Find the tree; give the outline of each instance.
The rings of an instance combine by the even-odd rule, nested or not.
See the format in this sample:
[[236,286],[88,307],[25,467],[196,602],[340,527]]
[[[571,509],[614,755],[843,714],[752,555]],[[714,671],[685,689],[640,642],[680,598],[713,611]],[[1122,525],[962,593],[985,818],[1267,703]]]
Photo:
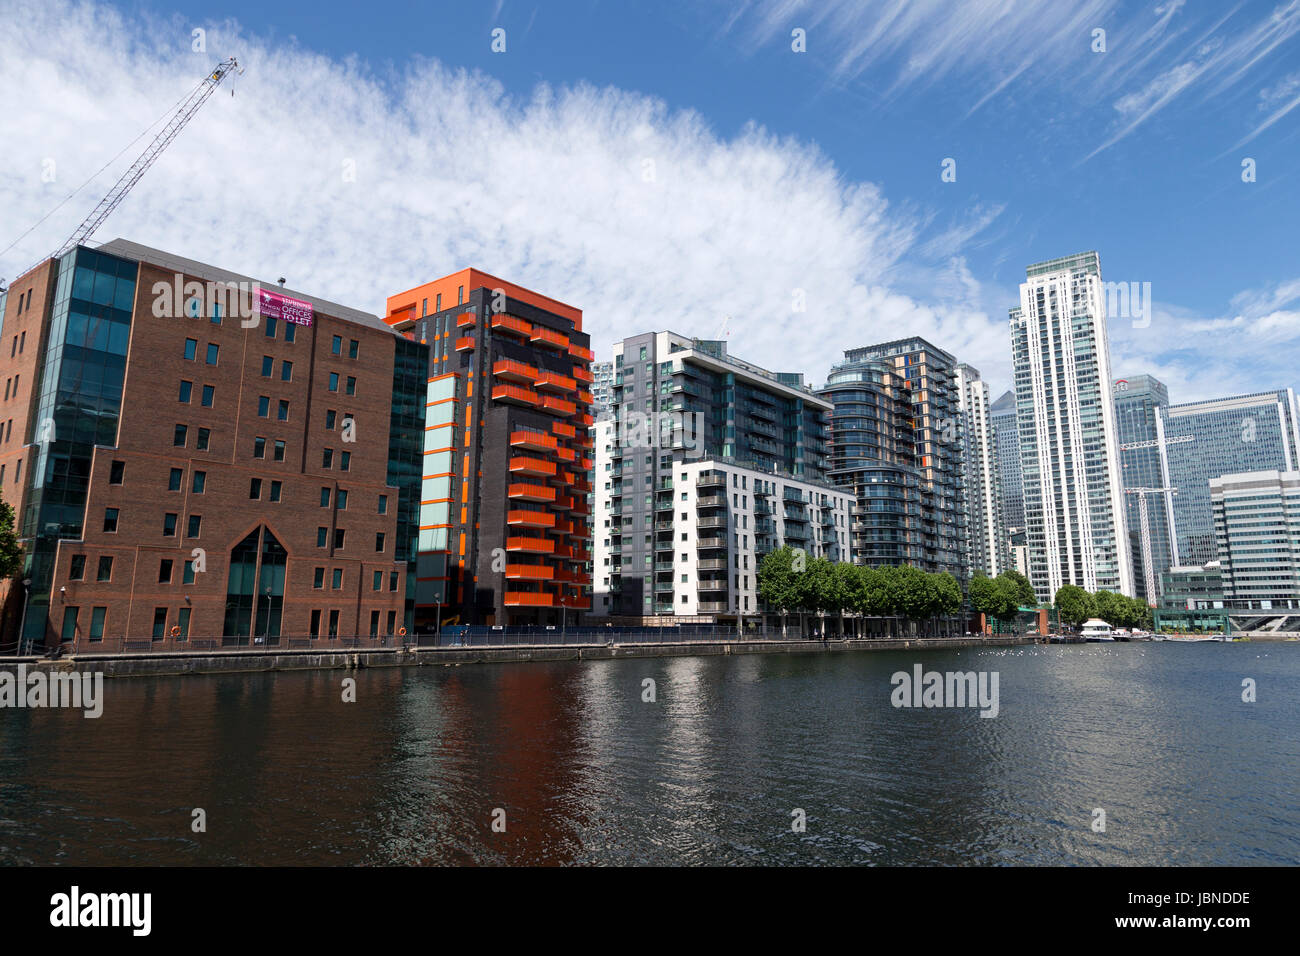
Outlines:
[[15,529],[15,517],[13,509],[3,498],[0,492],[0,580],[16,577],[23,571],[23,553]]
[[786,617],[789,610],[799,607],[800,595],[797,586],[797,579],[802,572],[793,571],[794,553],[792,549],[786,546],[766,554],[760,562],[756,573],[759,599],[780,612],[782,620],[782,635],[786,635]]
[[963,601],[963,597],[960,584],[951,573],[944,572],[935,576],[935,588],[938,600],[937,612],[946,615],[953,615],[960,611]]
[[1104,589],[1096,591],[1093,596],[1095,604],[1095,615],[1114,627],[1125,627],[1128,619],[1132,614],[1132,609],[1128,597]]
[[973,578],[970,587],[970,599],[972,608],[990,618],[1005,620],[1015,616],[1018,604],[1013,591],[1014,585],[1000,576],[993,580],[981,573]]
[[896,612],[912,620],[922,620],[931,616],[936,605],[934,587],[930,575],[910,565],[904,565],[891,569],[889,589],[891,596],[891,602]]
[[1095,600],[1089,592],[1075,585],[1067,584],[1058,589],[1054,598],[1060,622],[1077,627],[1096,614]]
[[858,593],[861,582],[861,578],[856,567],[847,563],[836,563],[831,566],[828,582],[828,587],[831,609],[839,612],[840,621],[840,635],[844,636],[844,614],[846,610],[855,610],[858,603]]
[[1013,590],[1018,606],[1036,607],[1038,603],[1036,594],[1028,578],[1017,570],[1009,569],[998,574],[998,579],[1005,580],[1013,584]]

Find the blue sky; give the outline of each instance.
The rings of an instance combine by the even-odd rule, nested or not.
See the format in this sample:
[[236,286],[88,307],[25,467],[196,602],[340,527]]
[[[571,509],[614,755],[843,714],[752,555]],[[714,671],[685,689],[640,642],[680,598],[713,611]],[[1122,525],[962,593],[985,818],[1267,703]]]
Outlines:
[[[330,268],[304,241],[272,244],[273,263],[254,241],[162,224],[135,193],[97,238],[125,235],[260,275],[293,263],[298,287],[378,312],[384,294],[473,263],[584,307],[599,350],[630,324],[729,338],[736,354],[821,379],[840,350],[916,331],[983,369],[997,392],[1008,383],[1009,347],[1004,320],[1027,262],[1097,248],[1106,280],[1149,282],[1158,307],[1149,328],[1112,321],[1112,361],[1117,375],[1148,371],[1168,381],[1174,401],[1294,383],[1289,347],[1300,332],[1300,261],[1295,244],[1300,178],[1300,3],[964,2],[526,2],[369,4],[160,2],[75,6],[52,4],[82,25],[65,42],[98,44],[109,83],[89,72],[12,85],[6,117],[59,93],[52,121],[28,120],[45,140],[0,160],[0,202],[19,213],[0,236],[3,245],[144,128],[205,63],[233,51],[247,54],[234,103],[206,109],[172,150],[136,191],[188,192],[199,221],[220,222],[207,205],[273,234],[278,201],[323,229],[379,230],[378,222],[416,217],[413,247],[378,239],[325,246],[350,264]],[[317,190],[323,212],[303,213],[312,192],[287,185],[241,148],[214,160],[211,147],[226,126],[277,129],[305,142],[275,160],[282,169],[362,153],[364,200]],[[112,178],[77,198],[46,232],[53,247]],[[71,168],[58,184],[28,182],[29,170],[53,154]],[[0,258],[0,274],[10,275],[41,251],[40,243]],[[808,314],[789,316],[788,289],[814,289]],[[29,32],[52,28],[55,16],[31,1]],[[191,27],[207,30],[205,53],[189,51]],[[791,51],[792,29],[805,29],[807,53]],[[940,181],[943,159],[956,159],[956,182]],[[645,196],[645,161],[653,162],[657,191]],[[30,51],[25,74],[56,58]],[[492,52],[492,29],[505,29],[506,52]],[[1255,160],[1256,182],[1242,182],[1242,159]],[[68,155],[80,122],[81,155]],[[111,103],[120,124],[96,115]]]

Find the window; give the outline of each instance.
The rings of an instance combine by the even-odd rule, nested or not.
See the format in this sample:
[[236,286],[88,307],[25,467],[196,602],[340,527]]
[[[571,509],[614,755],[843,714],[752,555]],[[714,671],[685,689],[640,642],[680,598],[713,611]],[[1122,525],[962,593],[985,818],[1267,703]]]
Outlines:
[[18,350],[19,354],[22,354],[25,346],[25,338],[26,332],[24,331],[21,333]]
[[328,622],[328,633],[331,638],[338,636],[338,632],[339,610],[330,610]]
[[72,554],[70,562],[68,579],[74,581],[79,581],[83,580],[86,555],[82,554]]
[[194,560],[186,559],[183,565],[183,584],[193,584],[195,580]]
[[281,368],[281,380],[285,382],[290,382],[292,379],[292,362],[288,361],[282,361]]
[[340,355],[342,351],[342,338],[338,335],[334,335],[332,338],[332,353],[336,355]]
[[213,303],[210,321],[213,324],[219,325],[222,323],[221,306],[217,303]]
[[61,640],[65,642],[70,642],[76,640],[77,624],[79,612],[79,607],[75,606],[69,606],[65,608],[61,636]]
[[167,607],[157,607],[155,611],[152,632],[152,640],[159,641],[164,638],[166,631]]
[[340,469],[345,472],[350,470],[350,452],[346,451],[343,451],[340,456]]
[[191,613],[191,608],[184,607],[179,609],[177,625],[179,629],[179,633],[176,638],[177,641],[184,640],[188,637],[188,631]]
[[348,493],[345,489],[339,489],[336,494],[336,506],[338,510],[346,510]]
[[185,339],[184,354],[184,359],[192,361],[196,359],[197,349],[197,340],[190,338]]
[[277,480],[272,480],[270,488],[270,502],[278,502],[281,500],[282,482]]
[[435,300],[435,311],[441,311],[441,293],[437,293]]
[[255,477],[250,480],[249,500],[260,500],[261,494],[262,479]]
[[168,491],[180,491],[183,478],[183,470],[179,468],[171,468],[169,474]]
[[204,451],[208,450],[210,435],[210,429],[204,428],[199,428],[196,446],[197,450]]
[[397,571],[391,571],[389,577],[389,588],[390,592],[395,592],[398,590],[399,574]]
[[325,427],[331,431],[335,428],[336,420],[336,410],[327,410]]
[[213,406],[214,402],[214,387],[210,385],[204,385],[202,390],[201,407],[205,407],[209,408]]
[[339,375],[335,372],[331,372],[329,375],[329,381],[328,388],[330,392],[337,392],[339,384]]
[[370,636],[374,637],[378,636],[380,616],[380,610],[372,610],[370,617]]
[[190,515],[188,519],[187,537],[192,538],[198,538],[200,535],[202,515]]
[[265,354],[262,361],[261,375],[264,377],[271,377],[273,373],[273,357]]
[[333,449],[329,448],[323,449],[322,462],[322,467],[327,469],[332,467],[333,455]]
[[379,570],[375,570],[373,573],[372,586],[372,591],[381,591],[383,580],[383,572]]
[[310,633],[310,637],[314,639],[319,637],[320,629],[320,623],[321,611],[318,609],[313,609],[311,613]]
[[296,336],[296,325],[291,322],[286,322],[285,333],[285,343],[294,343]]
[[266,418],[269,417],[270,400],[270,396],[259,396],[258,401],[258,409],[257,413],[258,417]]
[[321,507],[329,507],[331,496],[331,489],[328,487],[321,487],[320,502]]
[[113,562],[114,560],[112,556],[105,555],[99,558],[96,578],[97,582],[107,582],[111,581]]
[[265,449],[266,441],[265,437],[259,436],[255,437],[253,454],[254,458],[263,459],[265,458]]
[[181,381],[179,391],[179,395],[178,399],[180,403],[188,404],[191,400],[193,383],[189,381]]
[[163,584],[170,584],[172,580],[173,566],[173,559],[161,559],[160,564],[158,578],[158,583]]
[[176,424],[174,431],[174,447],[184,447],[187,442],[187,426],[183,424]]
[[287,421],[289,412],[289,402],[286,400],[280,400],[278,404],[277,416],[277,420],[282,421]]
[[343,585],[343,570],[339,568],[332,569],[332,590],[341,590]]
[[462,285],[458,287],[458,304],[464,304],[464,286]]
[[286,444],[284,440],[277,440],[274,442],[273,461],[280,462],[284,461],[285,456]]
[[386,616],[387,626],[387,633],[392,634],[395,627],[395,611],[389,611]]
[[104,533],[115,533],[117,530],[119,513],[119,509],[115,508],[106,508],[103,527]]
[[376,552],[383,552],[385,545],[385,532],[377,532],[375,542],[376,540],[375,548]]
[[317,540],[317,547],[322,548],[327,547],[328,539],[328,529],[325,527],[318,527]]
[[324,579],[325,567],[317,567],[314,569],[313,586],[314,589],[323,589],[324,585]]
[[359,354],[359,340],[349,340],[349,348],[348,357],[352,359],[357,359]]
[[206,364],[212,366],[218,365],[219,345],[215,343],[208,343],[206,353]]
[[193,475],[192,486],[192,494],[202,494],[205,492],[206,480],[206,471],[195,471]]
[[334,550],[340,550],[344,549],[345,533],[343,529],[336,529],[334,533]]
[[345,394],[350,396],[355,395],[356,387],[356,378],[353,376],[348,376],[346,380]]
[[268,316],[264,318],[265,324],[265,336],[273,339],[276,337],[277,323],[277,318]]
[[92,608],[92,616],[89,636],[89,640],[93,642],[98,642],[102,640],[106,614],[106,606],[97,606]]
[[378,499],[378,514],[383,515],[387,513],[388,495],[380,495]]
[[176,513],[165,513],[164,519],[163,535],[169,537],[175,536],[178,516]]
[[125,462],[121,460],[113,460],[110,467],[109,485],[120,485],[123,483]]

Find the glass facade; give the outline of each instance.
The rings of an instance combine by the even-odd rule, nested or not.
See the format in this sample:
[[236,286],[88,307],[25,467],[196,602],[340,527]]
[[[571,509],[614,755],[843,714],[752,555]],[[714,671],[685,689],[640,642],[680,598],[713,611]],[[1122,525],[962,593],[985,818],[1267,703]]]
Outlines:
[[[1138,375],[1112,382],[1118,440],[1120,445],[1121,479],[1125,489],[1165,487],[1164,472],[1157,437],[1159,410],[1169,406],[1168,391],[1164,384],[1149,375]],[[1172,564],[1168,524],[1166,494],[1149,494],[1145,496],[1152,568],[1148,571],[1143,564],[1140,503],[1136,494],[1126,494],[1126,517],[1134,574],[1136,596],[1152,603],[1157,601],[1159,593],[1148,593],[1147,579],[1152,580],[1152,590],[1157,590],[1161,576]]]
[[429,348],[425,345],[398,335],[395,339],[395,354],[386,484],[397,489],[394,560],[406,563],[404,625],[413,633],[416,591],[417,543],[420,510],[426,387]]
[[27,550],[27,575],[33,580],[24,637],[39,644],[44,639],[54,556],[59,538],[80,538],[95,445],[115,446],[138,268],[135,262],[80,247],[60,258],[45,353],[42,357],[37,412],[24,443],[34,447],[34,466],[28,472],[28,489],[20,526]]

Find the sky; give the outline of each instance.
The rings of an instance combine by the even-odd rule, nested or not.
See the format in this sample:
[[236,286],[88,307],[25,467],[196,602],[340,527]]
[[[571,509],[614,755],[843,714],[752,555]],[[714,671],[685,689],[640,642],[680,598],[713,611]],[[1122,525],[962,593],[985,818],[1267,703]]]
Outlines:
[[0,276],[13,277],[60,246],[142,149],[162,118],[222,57],[237,55],[245,73],[224,83],[93,238],[123,237],[380,314],[386,296],[471,265],[581,308],[599,360],[618,337],[652,328],[726,340],[736,356],[819,383],[846,349],[918,334],[981,370],[996,397],[1011,383],[1008,320],[1026,264],[1095,248],[1106,282],[1150,283],[1151,317],[1110,319],[1109,334],[1114,375],[1155,374],[1177,402],[1294,385],[1300,321],[1300,2],[897,0],[661,0],[657,2],[294,2],[5,0],[0,6],[0,250]]

